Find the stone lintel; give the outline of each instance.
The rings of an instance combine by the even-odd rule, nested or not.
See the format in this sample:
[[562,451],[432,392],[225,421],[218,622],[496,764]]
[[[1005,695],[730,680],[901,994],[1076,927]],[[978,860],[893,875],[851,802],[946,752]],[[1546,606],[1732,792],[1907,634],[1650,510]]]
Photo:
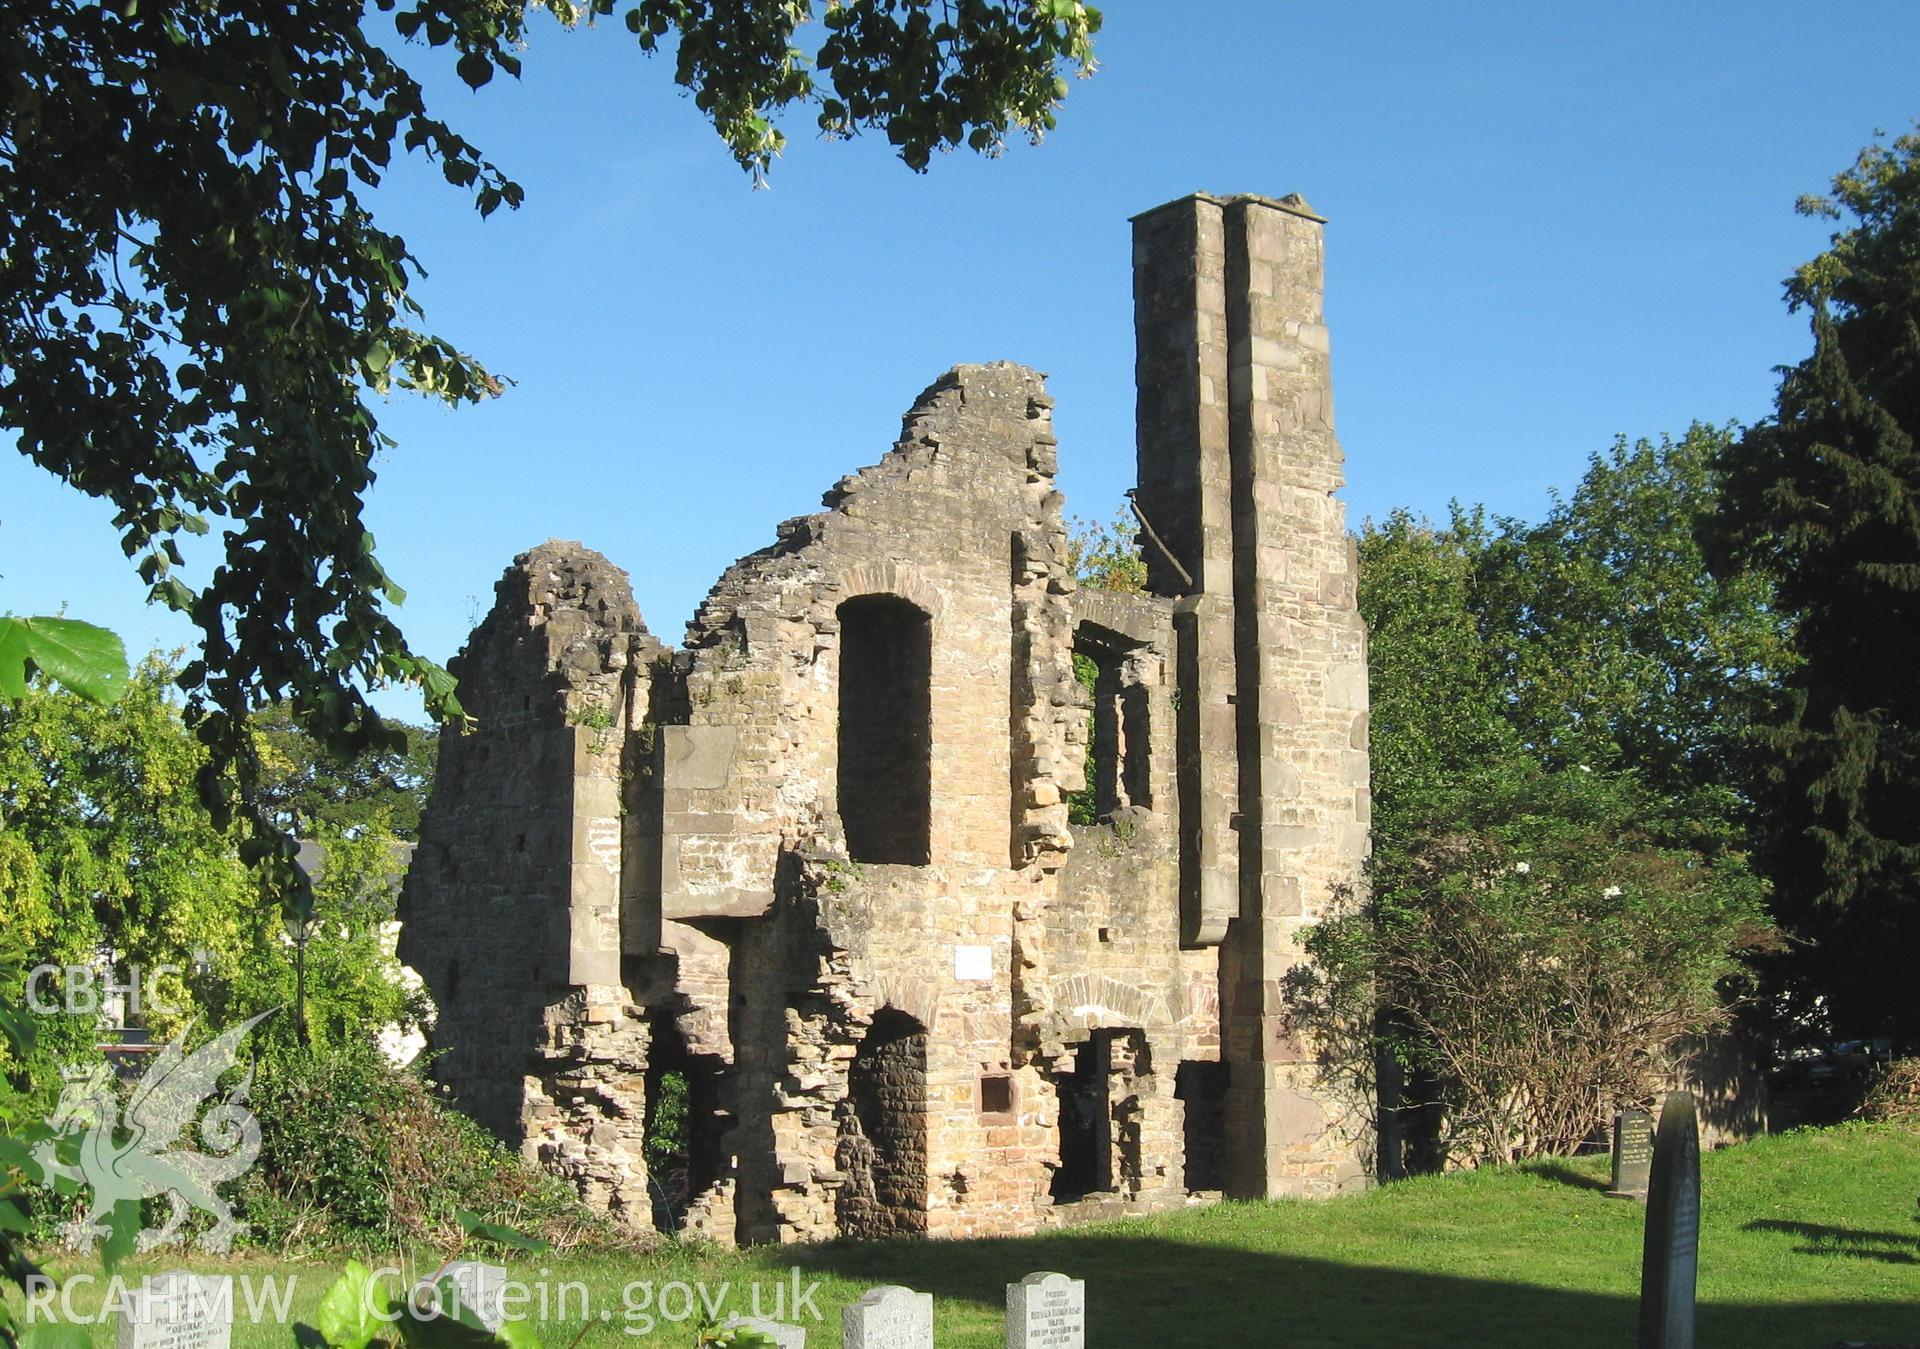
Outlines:
[[772,888],[762,890],[749,890],[730,889],[701,894],[669,893],[663,897],[663,917],[670,922],[717,918],[746,918],[762,916],[772,908],[775,896]]

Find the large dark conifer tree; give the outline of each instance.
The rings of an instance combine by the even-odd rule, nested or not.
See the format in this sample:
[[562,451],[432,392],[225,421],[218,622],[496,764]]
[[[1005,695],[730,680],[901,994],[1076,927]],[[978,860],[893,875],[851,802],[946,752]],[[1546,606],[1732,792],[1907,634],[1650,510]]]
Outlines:
[[1799,1009],[1824,1008],[1837,1035],[1893,1034],[1911,1046],[1920,1038],[1920,682],[1920,287],[1920,132],[1869,147],[1835,181],[1832,197],[1803,199],[1800,210],[1839,221],[1831,247],[1787,280],[1787,301],[1810,314],[1815,351],[1781,378],[1774,417],[1751,431],[1723,457],[1729,485],[1715,540],[1723,565],[1763,569],[1776,576],[1778,605],[1795,621],[1800,663],[1790,677],[1785,716],[1767,735],[1775,792],[1771,856],[1777,913],[1794,942],[1781,971]]

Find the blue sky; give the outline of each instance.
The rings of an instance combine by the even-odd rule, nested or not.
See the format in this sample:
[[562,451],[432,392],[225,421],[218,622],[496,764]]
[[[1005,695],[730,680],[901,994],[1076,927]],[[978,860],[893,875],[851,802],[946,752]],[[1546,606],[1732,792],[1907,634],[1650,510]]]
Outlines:
[[[958,153],[914,176],[878,137],[823,145],[799,119],[768,191],[753,191],[660,60],[643,58],[620,24],[570,34],[537,26],[522,78],[468,93],[441,52],[409,51],[444,115],[527,188],[527,206],[485,221],[423,167],[394,173],[375,205],[432,269],[420,291],[435,329],[517,382],[502,400],[454,412],[399,397],[377,408],[400,447],[384,456],[366,514],[388,569],[410,592],[400,618],[419,650],[449,658],[513,554],[549,537],[581,539],[630,571],[648,625],[672,643],[719,571],[889,446],[913,397],[952,363],[1012,358],[1050,372],[1070,511],[1108,517],[1131,479],[1134,446],[1128,216],[1194,190],[1303,195],[1328,218],[1328,308],[1351,521],[1401,506],[1437,515],[1455,498],[1532,519],[1611,441],[1766,415],[1778,365],[1800,359],[1810,339],[1780,301],[1781,278],[1824,245],[1828,227],[1792,212],[1879,130],[1902,131],[1920,114],[1920,6],[1892,3],[1336,4],[1113,0],[1093,80],[1075,83],[1056,133],[993,162]],[[0,612],[67,612],[116,627],[136,650],[187,641],[186,624],[147,607],[102,511],[16,455],[0,456]],[[398,693],[382,702],[405,715],[418,703]]]

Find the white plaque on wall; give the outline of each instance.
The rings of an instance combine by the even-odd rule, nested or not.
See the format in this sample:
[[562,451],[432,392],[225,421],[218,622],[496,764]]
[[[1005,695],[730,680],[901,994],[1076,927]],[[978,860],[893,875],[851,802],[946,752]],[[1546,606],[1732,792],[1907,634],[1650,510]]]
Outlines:
[[955,949],[955,977],[961,980],[991,982],[993,975],[993,957],[992,948],[988,946],[957,945]]

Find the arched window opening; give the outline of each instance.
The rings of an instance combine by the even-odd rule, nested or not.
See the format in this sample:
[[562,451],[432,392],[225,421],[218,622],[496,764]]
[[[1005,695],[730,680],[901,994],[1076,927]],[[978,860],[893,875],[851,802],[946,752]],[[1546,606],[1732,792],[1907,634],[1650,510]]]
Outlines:
[[852,861],[922,865],[928,863],[931,810],[931,622],[927,613],[904,599],[887,595],[868,595],[846,601],[838,609],[841,632],[839,695],[838,798],[842,825]]

